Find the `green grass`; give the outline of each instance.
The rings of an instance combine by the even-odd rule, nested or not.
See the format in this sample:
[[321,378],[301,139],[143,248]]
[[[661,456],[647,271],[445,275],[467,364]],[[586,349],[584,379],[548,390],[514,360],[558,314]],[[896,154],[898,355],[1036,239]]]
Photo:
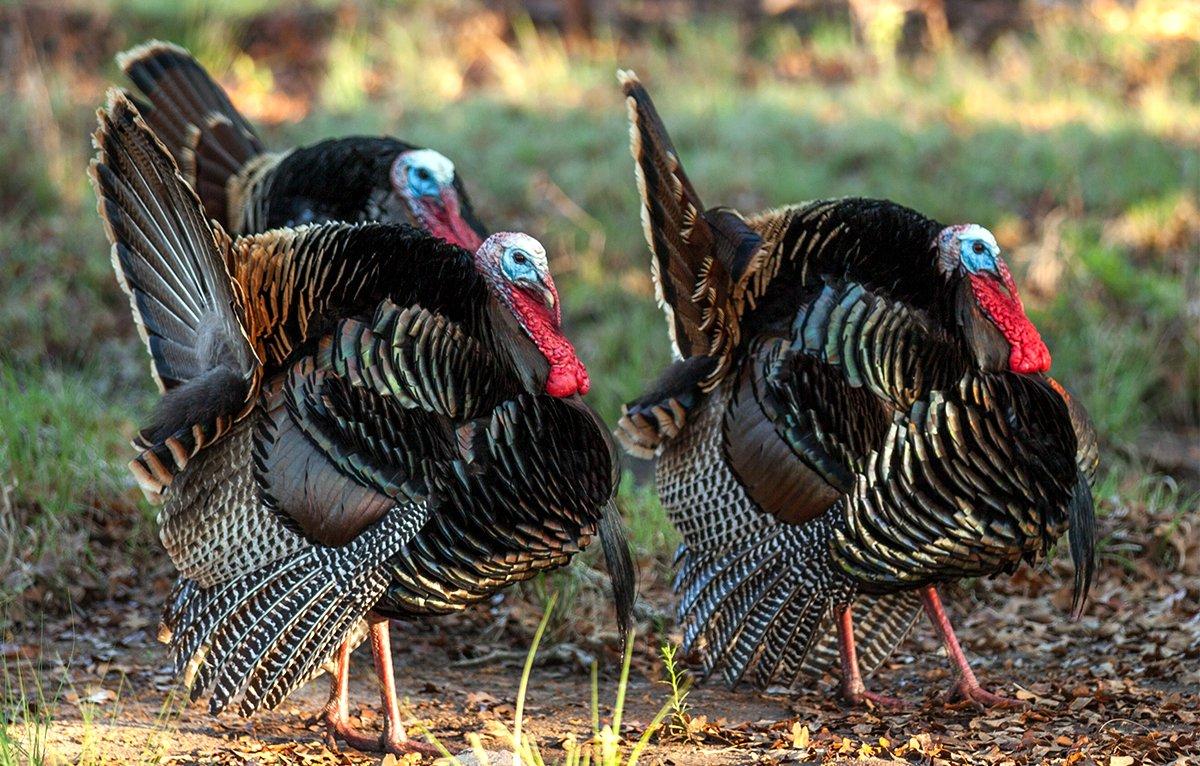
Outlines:
[[[0,366],[0,435],[0,520],[4,542],[0,555],[4,587],[0,591],[0,613],[21,611],[11,600],[23,597],[65,608],[84,583],[96,580],[90,570],[96,550],[91,541],[95,539],[118,545],[129,544],[145,547],[154,537],[152,521],[124,467],[130,419],[112,382],[101,368],[62,370]],[[49,587],[50,593],[37,596],[43,587]]]
[[[309,115],[295,124],[262,125],[268,144],[279,147],[349,133],[391,133],[441,150],[455,159],[481,216],[493,228],[528,230],[546,243],[562,293],[569,331],[595,382],[589,398],[611,423],[621,402],[637,394],[668,359],[666,329],[653,301],[628,149],[625,110],[613,73],[619,66],[636,68],[654,94],[694,184],[708,205],[731,204],[748,211],[822,196],[861,195],[891,198],[946,221],[974,221],[992,228],[1018,274],[1026,303],[1055,354],[1054,374],[1088,402],[1104,439],[1106,473],[1144,472],[1137,444],[1155,432],[1195,426],[1200,406],[1200,346],[1195,337],[1196,244],[1200,234],[1200,94],[1194,76],[1200,57],[1194,48],[1112,32],[1087,13],[1039,21],[1030,32],[1004,35],[988,55],[958,48],[882,67],[854,45],[846,27],[822,23],[807,31],[766,23],[747,38],[734,22],[715,17],[629,42],[603,30],[591,44],[574,47],[518,18],[507,36],[440,3],[355,4],[333,24],[324,73],[312,85]],[[88,136],[106,84],[121,81],[110,62],[94,69],[49,59],[12,75],[15,96],[0,121],[0,339],[0,485],[7,486],[22,542],[5,566],[41,582],[56,575],[40,544],[54,535],[91,534],[94,514],[133,503],[122,465],[130,455],[124,443],[151,397],[145,358],[108,265],[107,250],[83,171],[90,155]],[[250,111],[289,77],[235,47],[254,14],[209,12],[192,3],[179,12],[159,0],[113,1],[125,37],[103,43],[113,47],[160,35],[191,46]],[[664,574],[677,540],[651,490],[626,481],[621,496],[635,545]]]
[[[629,680],[635,636],[632,630],[626,638],[611,718],[602,725],[599,701],[599,675],[596,663],[591,664],[591,699],[592,735],[581,743],[574,732],[555,735],[564,752],[563,760],[548,762],[537,737],[522,728],[528,725],[525,713],[532,668],[540,645],[547,631],[559,596],[555,592],[546,602],[541,619],[531,640],[517,690],[512,729],[498,720],[493,720],[490,734],[507,751],[512,753],[516,762],[536,766],[558,763],[562,766],[635,766],[654,735],[661,729],[663,720],[673,709],[683,715],[683,699],[687,693],[686,682],[675,672],[673,651],[663,650],[667,670],[671,674],[673,695],[661,707],[636,741],[626,743],[620,733]],[[482,764],[489,763],[489,756],[478,733],[467,733],[466,738],[477,761]],[[426,738],[453,764],[461,766],[461,762],[430,732],[425,732]]]

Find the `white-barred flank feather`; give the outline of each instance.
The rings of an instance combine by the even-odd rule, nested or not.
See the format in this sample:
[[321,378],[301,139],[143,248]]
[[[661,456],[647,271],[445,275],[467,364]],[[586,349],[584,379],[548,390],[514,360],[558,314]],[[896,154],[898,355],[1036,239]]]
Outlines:
[[657,472],[660,497],[684,539],[675,585],[686,647],[702,649],[705,675],[717,672],[731,685],[750,674],[759,685],[794,685],[801,677],[801,670],[814,676],[836,665],[836,657],[818,667],[805,661],[824,618],[834,604],[854,597],[853,585],[828,567],[830,521],[800,527],[783,524],[756,508],[729,469],[721,448],[721,419],[733,385],[726,382],[693,411],[688,428],[661,455]]

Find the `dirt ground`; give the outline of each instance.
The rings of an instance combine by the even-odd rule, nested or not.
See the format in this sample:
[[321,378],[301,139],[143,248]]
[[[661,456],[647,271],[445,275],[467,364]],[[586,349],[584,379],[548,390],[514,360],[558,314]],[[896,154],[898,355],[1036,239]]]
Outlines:
[[[691,692],[688,734],[656,739],[640,762],[655,764],[817,763],[881,759],[887,763],[1089,764],[1190,763],[1200,756],[1200,632],[1196,578],[1181,572],[1130,571],[1108,566],[1083,620],[1068,622],[1065,571],[1034,571],[949,594],[960,635],[984,685],[1029,702],[1023,711],[985,711],[941,700],[953,678],[930,630],[923,622],[890,662],[869,681],[871,688],[909,700],[913,706],[901,712],[848,708],[832,695],[835,679],[827,678],[800,692],[767,694],[701,683]],[[58,624],[46,623],[41,639],[5,648],[7,654],[45,679],[67,676],[46,740],[51,762],[210,764],[379,764],[380,757],[326,749],[319,727],[306,721],[319,710],[327,691],[323,678],[310,683],[276,710],[246,721],[231,714],[212,719],[200,703],[185,704],[169,671],[166,650],[154,641],[156,613],[152,602],[129,597],[101,603]],[[497,722],[511,727],[521,666],[537,608],[521,599],[512,599],[462,615],[424,622],[398,623],[392,633],[399,686],[413,725],[425,724],[452,753],[467,750],[466,733],[477,732],[494,748]],[[580,643],[544,643],[527,696],[525,728],[535,734],[549,763],[561,759],[560,740],[572,732],[582,741],[591,729],[589,665],[593,656],[609,671],[620,666],[610,629],[569,623],[559,631],[584,637]],[[644,633],[636,649],[622,734],[635,741],[666,699],[662,664]],[[352,672],[352,709],[364,727],[378,727],[377,694],[366,649],[359,648]],[[610,715],[617,679],[601,672],[600,716]],[[651,592],[649,609],[667,607],[667,593]]]

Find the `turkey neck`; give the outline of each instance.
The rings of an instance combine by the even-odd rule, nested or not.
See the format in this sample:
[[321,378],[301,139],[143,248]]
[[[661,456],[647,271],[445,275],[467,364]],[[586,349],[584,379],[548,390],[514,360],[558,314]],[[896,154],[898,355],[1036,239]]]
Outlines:
[[525,331],[508,307],[489,289],[486,304],[483,310],[484,320],[479,323],[489,345],[496,349],[502,362],[520,382],[522,387],[531,394],[539,394],[543,392],[550,370],[550,364],[546,357]]
[[977,301],[968,278],[960,278],[953,289],[955,300],[955,313],[961,332],[961,339],[978,369],[985,372],[1002,372],[1008,370],[1010,351],[1009,345],[1003,334],[987,316]]

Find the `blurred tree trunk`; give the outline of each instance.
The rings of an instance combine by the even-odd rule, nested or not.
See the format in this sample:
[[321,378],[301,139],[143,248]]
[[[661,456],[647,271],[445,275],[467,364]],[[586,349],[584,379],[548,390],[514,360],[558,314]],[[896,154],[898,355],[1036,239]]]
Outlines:
[[569,39],[582,40],[589,38],[593,32],[594,20],[590,0],[562,0],[562,25],[564,33]]
[[[898,49],[912,50],[924,47],[935,50],[945,47],[951,38],[944,0],[848,0],[855,32],[859,40],[870,48],[882,62],[894,59]],[[916,40],[906,39],[908,30],[916,32]]]

